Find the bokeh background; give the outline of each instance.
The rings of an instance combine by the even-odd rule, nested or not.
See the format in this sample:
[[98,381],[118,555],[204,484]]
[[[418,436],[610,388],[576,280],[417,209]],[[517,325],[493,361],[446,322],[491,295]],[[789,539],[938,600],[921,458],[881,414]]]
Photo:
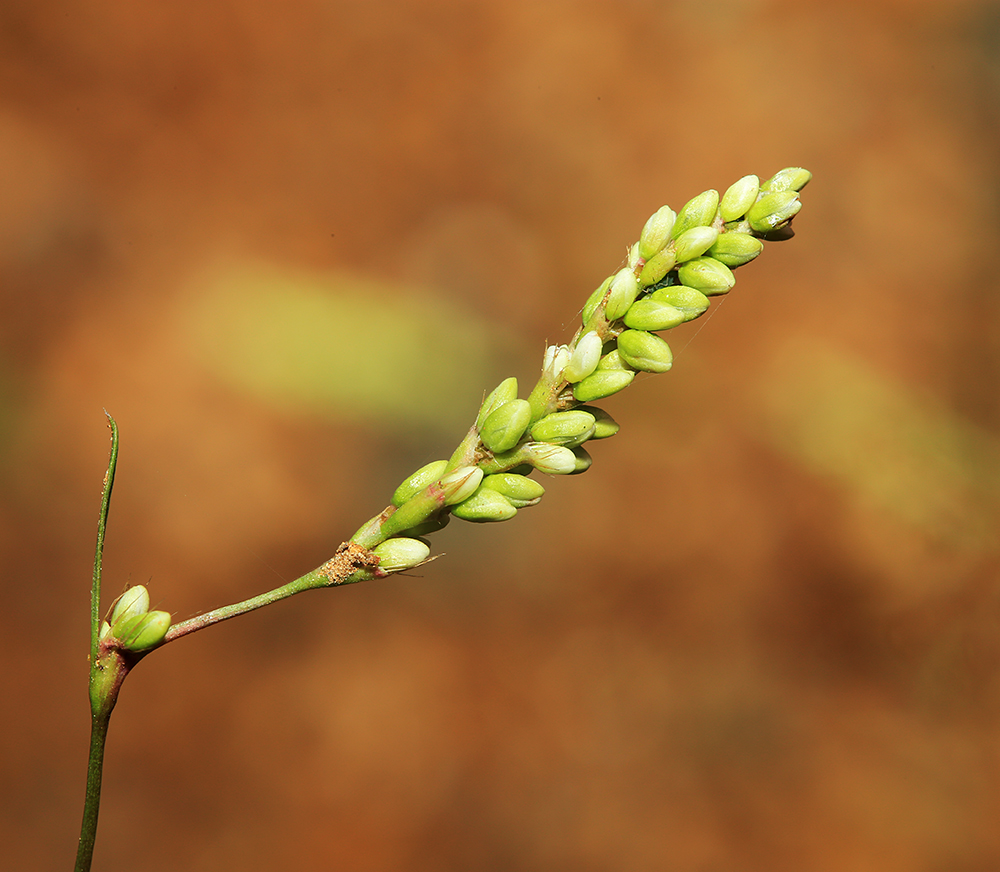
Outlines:
[[0,8],[0,543],[3,565],[2,865],[13,870],[68,870],[78,834],[89,726],[86,690],[87,602],[109,410],[121,426],[122,447],[106,551],[106,598],[140,582],[177,620],[280,584],[324,562],[418,465],[451,453],[490,388],[510,374],[532,385],[546,341],[568,340],[585,297],[618,263],[651,211],[744,176],[801,164],[814,172],[792,242],[770,244],[711,315],[670,333],[676,366],[603,403],[623,426],[584,476],[550,481],[542,504],[492,528],[455,522],[432,539],[440,559],[408,577],[306,595],[184,640],[145,660],[127,682],[112,724],[95,869],[196,870],[756,870],[978,872],[1000,869],[1000,431],[998,278],[1000,3],[969,0],[524,2],[252,0],[151,3],[7,0]]

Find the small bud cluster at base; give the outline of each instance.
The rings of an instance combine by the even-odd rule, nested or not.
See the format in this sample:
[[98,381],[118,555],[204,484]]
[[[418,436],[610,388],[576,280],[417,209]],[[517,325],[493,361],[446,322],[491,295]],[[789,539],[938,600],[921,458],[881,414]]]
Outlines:
[[139,653],[151,649],[162,642],[171,624],[171,615],[164,611],[149,611],[150,599],[147,589],[142,585],[137,585],[130,588],[117,600],[112,609],[110,620],[102,623],[100,638],[105,645],[113,638],[121,649]]

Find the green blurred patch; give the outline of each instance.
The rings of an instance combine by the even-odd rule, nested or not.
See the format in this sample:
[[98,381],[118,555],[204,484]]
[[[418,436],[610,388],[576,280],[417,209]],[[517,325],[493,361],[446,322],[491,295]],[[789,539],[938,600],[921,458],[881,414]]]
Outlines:
[[234,386],[279,409],[351,420],[392,429],[418,427],[455,431],[473,418],[484,386],[490,349],[495,346],[489,324],[430,295],[352,275],[304,276],[274,271],[242,269],[218,273],[197,283],[180,314],[194,352],[208,368]]
[[1000,504],[1000,440],[955,413],[941,401],[894,380],[847,353],[811,340],[792,343],[775,355],[761,389],[770,436],[777,447],[817,473],[833,478],[852,496],[940,540],[971,548],[995,547]]

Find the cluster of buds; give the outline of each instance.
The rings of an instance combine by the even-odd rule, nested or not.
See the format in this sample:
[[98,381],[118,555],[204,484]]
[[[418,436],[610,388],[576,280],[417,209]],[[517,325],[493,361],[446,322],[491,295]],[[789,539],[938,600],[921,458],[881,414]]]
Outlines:
[[108,620],[102,622],[99,639],[104,648],[116,648],[136,653],[145,652],[160,644],[164,639],[171,624],[171,615],[166,611],[150,610],[150,600],[148,590],[142,585],[136,585],[129,588],[117,599],[113,606]]
[[474,426],[450,459],[432,462],[409,476],[394,493],[391,506],[360,529],[351,540],[373,551],[381,559],[375,577],[415,567],[429,558],[430,549],[422,535],[443,527],[452,516],[475,522],[505,521],[542,498],[544,487],[529,477],[534,470],[549,475],[577,474],[589,468],[592,459],[583,444],[614,435],[620,428],[609,414],[589,404],[619,392],[631,383],[637,372],[665,372],[672,367],[671,349],[658,334],[700,316],[709,308],[710,297],[727,293],[736,284],[732,271],[759,256],[765,240],[789,238],[789,224],[801,207],[798,193],[812,177],[802,168],[785,168],[763,183],[754,174],[743,177],[721,196],[713,189],[694,197],[677,213],[665,205],[650,217],[622,267],[595,290],[582,308],[582,325],[569,344],[546,348],[541,377],[526,400],[518,397],[517,379],[507,378],[483,402]]

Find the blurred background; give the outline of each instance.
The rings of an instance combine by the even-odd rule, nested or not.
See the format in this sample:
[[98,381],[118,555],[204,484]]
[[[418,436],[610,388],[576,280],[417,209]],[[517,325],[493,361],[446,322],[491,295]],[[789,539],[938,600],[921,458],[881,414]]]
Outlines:
[[549,480],[542,504],[494,527],[454,523],[431,540],[441,559],[406,577],[306,595],[183,640],[142,662],[125,687],[112,723],[95,868],[359,870],[756,870],[978,872],[1000,869],[1000,597],[997,525],[1000,518],[1000,313],[997,287],[1000,3],[972,0],[523,2],[262,2],[5,2],[0,10],[0,622],[6,642],[0,841],[8,869],[65,870],[73,864],[86,773],[89,573],[109,439],[103,409],[116,417],[123,437],[105,558],[105,602],[138,582],[178,620],[274,587],[319,565],[421,464],[451,454],[488,391],[509,374],[533,385],[546,341],[567,341],[586,296],[620,261],[651,211],[753,174],[801,164],[814,172],[792,241],[770,244],[711,315],[669,333],[676,366],[601,404],[623,425],[584,476]]

